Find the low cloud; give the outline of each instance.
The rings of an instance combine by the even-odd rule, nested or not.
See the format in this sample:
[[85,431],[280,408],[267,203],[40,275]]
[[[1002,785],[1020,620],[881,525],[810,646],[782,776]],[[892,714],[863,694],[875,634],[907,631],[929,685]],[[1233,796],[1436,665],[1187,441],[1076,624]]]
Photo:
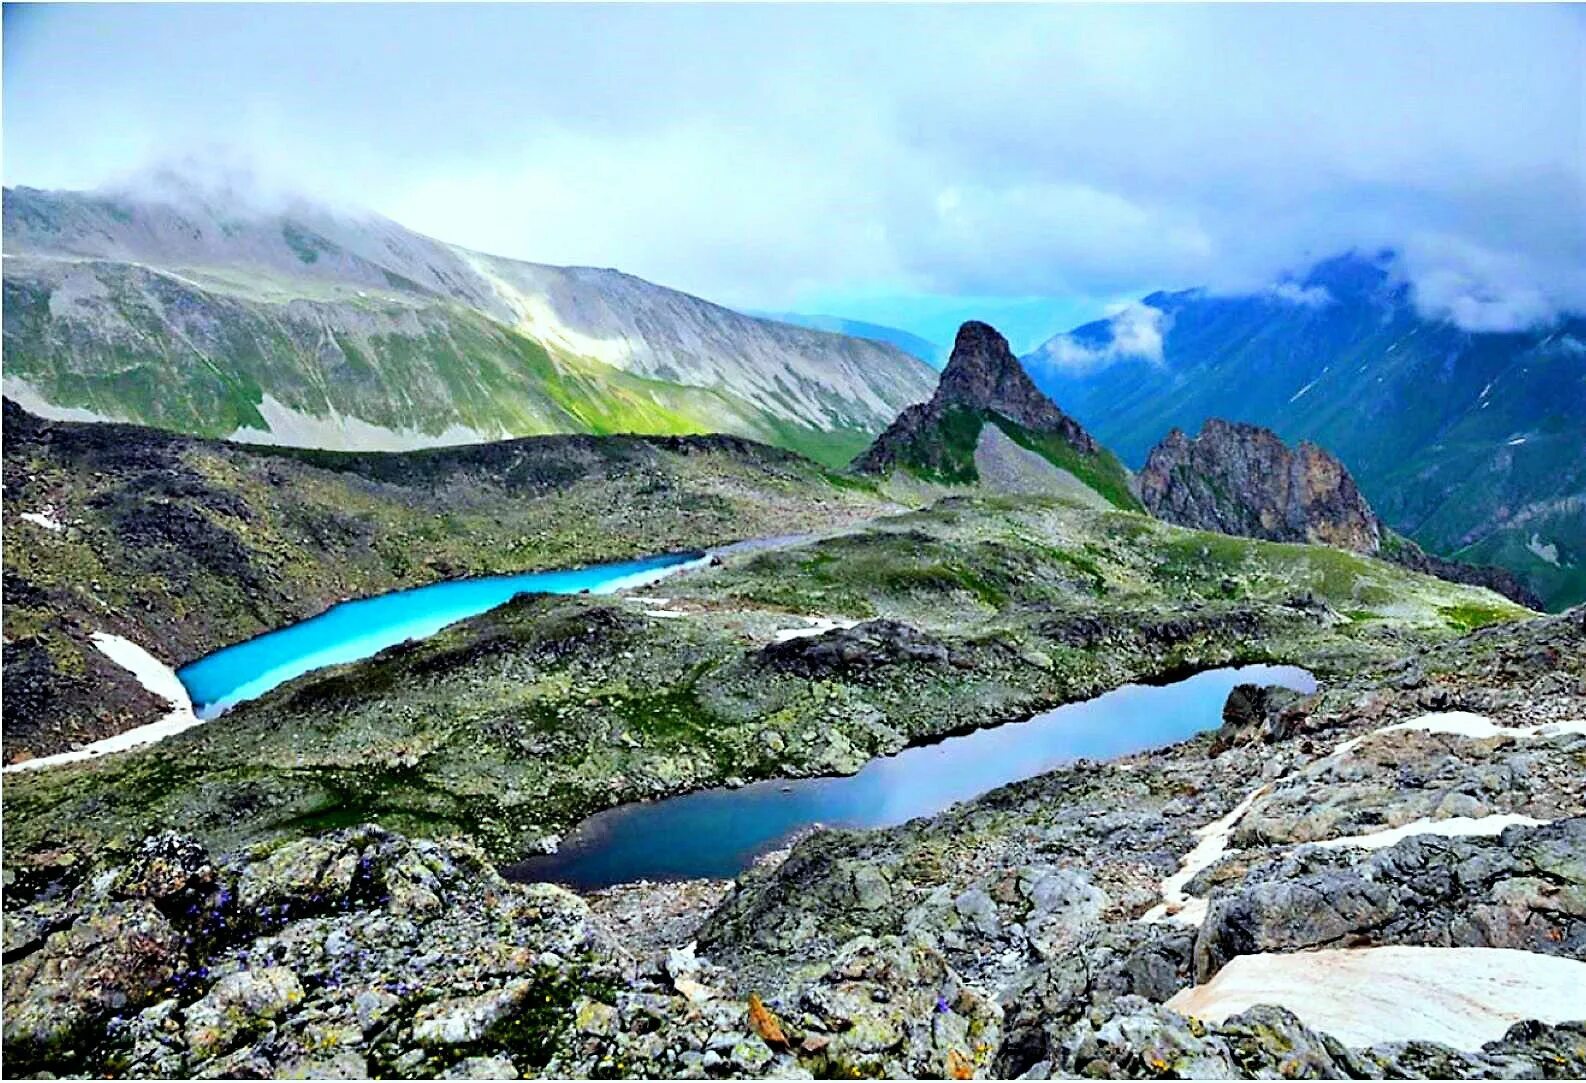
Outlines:
[[[897,6],[478,5],[444,9],[291,4],[262,12],[225,6],[98,5],[24,8],[6,22],[6,181],[52,187],[94,187],[171,148],[240,145],[293,187],[355,200],[435,237],[522,259],[613,266],[739,307],[785,309],[802,297],[881,296],[1112,298],[1186,287],[1257,294],[1311,263],[1348,250],[1392,250],[1422,312],[1476,331],[1531,327],[1586,308],[1586,11],[1553,5]],[[1302,287],[1275,286],[1271,295],[1297,305],[1326,303]]]
[[1143,303],[1132,303],[1121,307],[1109,317],[1099,342],[1088,337],[1082,339],[1071,334],[1058,336],[1045,344],[1037,354],[1037,360],[1070,373],[1090,372],[1127,359],[1144,360],[1160,366],[1163,362],[1164,336],[1170,324],[1170,317],[1163,311]]
[[1316,309],[1322,308],[1334,302],[1333,296],[1325,286],[1318,285],[1306,287],[1290,282],[1283,282],[1268,288],[1267,295],[1284,302],[1302,307]]

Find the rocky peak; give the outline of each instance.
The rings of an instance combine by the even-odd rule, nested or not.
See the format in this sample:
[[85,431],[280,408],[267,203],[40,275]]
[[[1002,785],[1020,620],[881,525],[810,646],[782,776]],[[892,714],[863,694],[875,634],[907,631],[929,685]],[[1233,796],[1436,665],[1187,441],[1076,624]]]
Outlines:
[[854,464],[854,469],[869,473],[884,473],[901,461],[936,463],[940,458],[943,422],[952,414],[968,410],[984,415],[997,414],[1034,433],[1058,435],[1081,455],[1096,455],[1103,449],[1077,422],[1062,411],[1036,386],[1010,348],[1006,339],[989,324],[970,320],[960,326],[951,355],[930,401],[907,408]]
[[1272,431],[1255,425],[1210,419],[1193,439],[1176,428],[1152,451],[1138,479],[1140,497],[1150,511],[1166,521],[1194,528],[1280,541],[1321,543],[1373,555],[1381,546],[1381,524],[1342,463],[1324,449],[1303,440],[1292,450]]
[[1526,607],[1541,610],[1543,601],[1514,575],[1500,568],[1462,563],[1433,555],[1382,525],[1343,464],[1326,450],[1303,440],[1291,451],[1273,431],[1253,425],[1210,418],[1193,440],[1176,427],[1154,448],[1137,480],[1139,497],[1151,513],[1168,522],[1204,530],[1282,541],[1323,543],[1378,557],[1448,581],[1486,587]]
[[994,411],[1034,431],[1062,433],[1077,450],[1089,453],[1096,450],[1096,443],[1080,426],[1060,410],[1035,384],[1011,350],[1006,338],[989,325],[978,321],[967,321],[959,329],[949,361],[941,377],[933,402],[937,406],[961,405]]

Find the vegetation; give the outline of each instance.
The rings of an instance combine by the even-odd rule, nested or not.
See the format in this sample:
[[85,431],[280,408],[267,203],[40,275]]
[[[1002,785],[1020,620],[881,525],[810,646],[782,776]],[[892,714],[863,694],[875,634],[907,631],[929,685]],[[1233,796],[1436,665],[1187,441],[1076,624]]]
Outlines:
[[[1487,594],[1337,551],[1187,532],[1127,512],[1083,510],[1056,499],[957,497],[852,532],[732,558],[725,565],[668,581],[668,607],[687,615],[659,620],[628,599],[526,596],[426,640],[295,681],[228,714],[225,726],[202,726],[146,750],[74,767],[18,776],[6,786],[7,854],[46,844],[100,844],[176,823],[220,848],[368,820],[418,835],[464,833],[506,857],[604,807],[742,778],[846,772],[918,738],[1014,718],[1131,680],[1227,662],[1282,660],[1337,674],[1400,655],[1407,638],[1433,642],[1481,621],[1524,615]],[[807,627],[806,616],[878,621],[830,636],[776,643],[775,631]],[[1328,620],[1326,611],[1352,611],[1357,620]]]
[[1069,472],[1120,510],[1144,511],[1129,487],[1128,472],[1111,452],[1104,448],[1093,454],[1082,453],[1057,434],[1034,432],[997,413],[959,404],[947,407],[929,439],[915,439],[900,453],[900,463],[906,471],[926,481],[949,486],[971,485],[980,480],[974,457],[984,425],[991,422],[1023,448],[1038,454],[1059,469]]

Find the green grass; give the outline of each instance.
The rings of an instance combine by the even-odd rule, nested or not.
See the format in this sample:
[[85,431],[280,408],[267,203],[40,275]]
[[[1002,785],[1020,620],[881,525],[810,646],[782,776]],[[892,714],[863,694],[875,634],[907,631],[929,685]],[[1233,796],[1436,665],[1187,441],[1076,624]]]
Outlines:
[[1499,607],[1468,603],[1462,603],[1452,606],[1440,607],[1439,611],[1443,615],[1450,627],[1462,632],[1469,632],[1492,624],[1504,622],[1514,619],[1513,607]]
[[984,426],[989,420],[1020,446],[1041,456],[1054,466],[1069,473],[1121,511],[1144,511],[1130,488],[1128,472],[1112,453],[1103,448],[1096,454],[1081,453],[1059,434],[1034,432],[997,413],[956,404],[945,411],[934,430],[919,437],[901,451],[898,462],[908,472],[925,481],[946,485],[972,485],[980,480],[974,457]]

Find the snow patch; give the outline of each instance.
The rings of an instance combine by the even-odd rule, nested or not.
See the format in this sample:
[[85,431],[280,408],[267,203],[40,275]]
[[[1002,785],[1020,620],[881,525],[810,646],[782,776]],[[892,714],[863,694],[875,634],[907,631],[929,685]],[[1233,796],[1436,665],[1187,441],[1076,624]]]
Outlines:
[[1185,891],[1186,884],[1201,871],[1219,861],[1228,851],[1228,840],[1234,827],[1257,800],[1272,788],[1268,783],[1251,792],[1225,816],[1193,831],[1200,841],[1182,860],[1178,871],[1163,881],[1161,890],[1164,901],[1141,916],[1140,921],[1153,923],[1167,921],[1191,926],[1200,925],[1207,913],[1207,900],[1190,896]]
[[1297,400],[1313,388],[1318,381],[1320,376],[1305,385],[1296,392],[1288,401],[1291,403]]
[[127,420],[121,417],[99,414],[84,408],[58,406],[51,402],[36,388],[26,380],[18,377],[6,376],[0,382],[4,396],[10,398],[28,412],[46,420],[92,422],[119,422]]
[[1496,814],[1478,818],[1454,817],[1440,820],[1420,819],[1399,827],[1366,834],[1339,837],[1312,844],[1331,849],[1361,849],[1374,850],[1391,846],[1409,837],[1420,835],[1434,835],[1444,837],[1486,837],[1497,836],[1510,826],[1543,826],[1548,822],[1517,814]]
[[1556,567],[1560,565],[1558,545],[1551,542],[1544,542],[1534,531],[1527,543],[1528,550],[1543,561]]
[[802,617],[808,627],[783,629],[776,631],[775,638],[777,642],[786,642],[795,639],[822,635],[831,631],[855,627],[859,621],[826,617]]
[[414,429],[391,429],[332,411],[328,417],[321,418],[295,409],[266,394],[258,409],[268,428],[240,427],[227,437],[230,441],[292,447],[364,451],[400,451],[488,442],[507,437],[507,432],[485,433],[454,423],[436,435]]
[[1586,733],[1586,721],[1571,720],[1526,727],[1505,727],[1486,717],[1469,712],[1455,711],[1432,713],[1370,731],[1346,740],[1336,746],[1327,758],[1334,759],[1344,756],[1364,742],[1384,733],[1411,730],[1460,736],[1475,739],[1489,739],[1502,736],[1518,739],[1541,738],[1546,739],[1565,734]]
[[1308,1025],[1355,1047],[1405,1040],[1433,1041],[1471,1052],[1500,1037],[1516,1022],[1533,1019],[1556,1023],[1586,1018],[1586,962],[1511,949],[1390,946],[1235,957],[1208,983],[1181,991],[1165,1003],[1172,1010],[1217,1023],[1260,1003],[1286,1007]]
[[1468,712],[1455,711],[1426,714],[1373,732],[1380,733],[1408,730],[1457,735],[1477,739],[1504,737],[1523,739],[1539,737],[1546,738],[1573,733],[1586,734],[1586,721],[1574,720],[1529,726],[1506,727],[1484,716]]
[[159,721],[135,728],[72,751],[38,758],[4,767],[6,772],[42,769],[85,760],[158,742],[203,722],[195,715],[189,694],[174,671],[140,646],[120,636],[96,631],[91,637],[96,648],[113,662],[132,673],[146,690],[170,703],[172,709]]
[[19,518],[54,532],[61,532],[64,528],[63,524],[53,516],[55,509],[47,506],[43,511],[20,513]]

